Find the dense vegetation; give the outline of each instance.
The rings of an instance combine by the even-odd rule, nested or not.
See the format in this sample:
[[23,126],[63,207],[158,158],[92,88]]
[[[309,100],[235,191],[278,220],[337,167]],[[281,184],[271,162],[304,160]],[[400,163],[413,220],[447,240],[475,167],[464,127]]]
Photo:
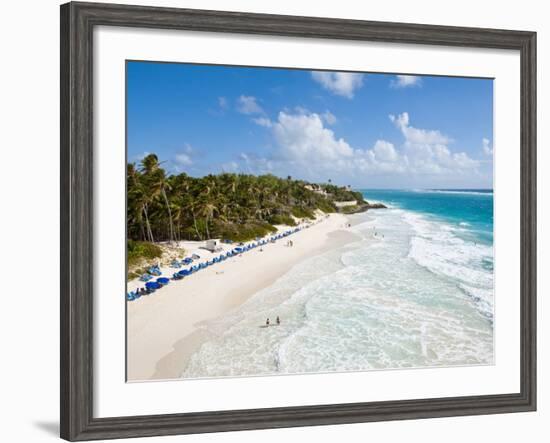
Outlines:
[[212,238],[223,238],[241,242],[275,231],[274,224],[295,224],[294,218],[313,218],[315,210],[319,209],[325,212],[336,212],[334,201],[363,200],[361,194],[332,184],[312,185],[302,180],[293,180],[290,176],[284,179],[271,175],[256,176],[252,175],[225,173],[196,178],[183,173],[176,175],[167,175],[155,154],[149,154],[138,165],[127,164],[127,217],[128,239],[136,241],[154,242],[172,240],[202,240]]
[[320,187],[331,196],[332,200],[337,201],[348,201],[355,200],[359,203],[362,203],[364,201],[361,192],[356,191],[352,191],[346,187],[339,187],[332,184],[323,184],[318,186]]
[[354,206],[345,206],[341,208],[340,207],[340,212],[344,214],[352,214],[357,212],[360,208],[360,206],[356,205],[352,205]]
[[162,256],[162,249],[158,246],[154,244],[148,242],[140,241],[128,240],[127,248],[128,250],[127,260],[129,268],[134,266],[139,263],[141,259],[151,260]]

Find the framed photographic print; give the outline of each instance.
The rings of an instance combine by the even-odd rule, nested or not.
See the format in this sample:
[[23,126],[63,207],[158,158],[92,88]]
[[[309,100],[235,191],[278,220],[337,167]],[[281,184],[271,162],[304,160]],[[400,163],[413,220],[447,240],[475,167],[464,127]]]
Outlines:
[[70,2],[61,8],[61,436],[70,441],[528,411],[536,409],[536,34],[531,32]]

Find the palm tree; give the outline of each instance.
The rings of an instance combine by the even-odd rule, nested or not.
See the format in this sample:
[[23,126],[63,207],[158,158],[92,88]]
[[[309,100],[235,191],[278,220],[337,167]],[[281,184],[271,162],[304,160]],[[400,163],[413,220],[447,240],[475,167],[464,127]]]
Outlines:
[[170,191],[170,186],[166,181],[164,176],[159,182],[160,190],[161,188],[161,193],[164,199],[168,212],[169,219],[170,241],[174,241],[174,231],[172,213],[169,201],[166,192],[167,187]]
[[314,183],[309,184],[314,188],[326,190],[329,195],[320,195],[305,187],[309,183],[299,180],[293,180],[291,176],[282,179],[272,175],[229,174],[211,175],[200,178],[189,177],[185,174],[171,175],[167,174],[160,164],[156,155],[152,154],[145,157],[137,168],[132,163],[127,166],[127,231],[129,239],[151,241],[167,240],[172,241],[181,239],[184,233],[191,238],[202,240],[216,234],[223,231],[234,232],[236,237],[243,238],[242,232],[251,232],[255,236],[270,229],[266,224],[276,215],[288,217],[298,208],[300,213],[310,213],[317,208],[330,211],[335,209],[332,201],[336,199],[358,198],[350,188],[335,186],[330,178],[328,184],[319,185]]
[[197,222],[195,209],[195,205],[194,203],[190,203],[188,207],[190,210],[192,215],[194,228],[199,239],[200,240],[202,240],[202,236],[198,228]]
[[[148,215],[148,206],[151,202],[151,196],[145,191],[142,177],[133,164],[129,164],[127,169],[128,191],[128,211],[133,215],[135,219],[140,225],[140,231],[145,239],[147,239],[151,242],[154,242],[154,239]],[[145,224],[146,230],[144,233],[143,222],[143,216],[145,216]]]
[[148,205],[146,201],[145,200],[142,204],[142,209],[145,216],[146,224],[148,232],[149,237],[149,241],[154,244],[154,239],[149,219],[148,212]]
[[144,174],[147,179],[149,188],[153,197],[160,196],[162,197],[167,208],[169,225],[169,238],[170,242],[174,241],[174,236],[173,219],[170,204],[167,196],[166,191],[172,189],[166,178],[165,172],[160,166],[157,156],[154,154],[148,154],[142,161],[142,166]]
[[201,208],[200,212],[205,218],[205,226],[207,237],[207,239],[210,239],[209,224],[210,220],[212,220],[214,215],[214,213],[218,213],[218,208],[216,207],[214,203],[208,200],[204,200],[202,205]]

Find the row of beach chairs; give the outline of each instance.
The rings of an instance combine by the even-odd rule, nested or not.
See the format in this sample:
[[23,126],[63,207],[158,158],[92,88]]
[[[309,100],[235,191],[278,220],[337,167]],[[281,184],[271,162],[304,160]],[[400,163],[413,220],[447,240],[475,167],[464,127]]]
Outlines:
[[[301,228],[296,227],[283,233],[272,236],[267,239],[257,239],[254,243],[242,244],[225,253],[205,262],[200,263],[178,271],[173,274],[171,280],[180,280],[192,274],[215,264],[256,248],[281,239],[299,231]],[[140,277],[141,281],[145,282],[145,287],[131,292],[127,293],[127,300],[132,301],[137,299],[144,295],[148,295],[170,283],[170,279],[166,277],[160,277],[153,281],[154,276],[159,276],[162,274],[158,265],[150,267],[148,272]],[[171,267],[176,268],[191,264],[196,260],[200,259],[200,256],[193,254],[193,256],[184,259],[180,261],[175,260],[171,263]]]

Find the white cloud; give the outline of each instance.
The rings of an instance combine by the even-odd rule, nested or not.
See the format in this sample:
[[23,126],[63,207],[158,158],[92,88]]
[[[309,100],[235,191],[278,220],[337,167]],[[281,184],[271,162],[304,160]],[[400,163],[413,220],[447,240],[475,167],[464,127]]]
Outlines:
[[329,125],[333,125],[337,122],[337,118],[329,111],[327,109],[321,116],[324,122]]
[[237,172],[239,169],[239,164],[235,161],[232,161],[222,164],[222,171],[227,172]]
[[410,171],[417,173],[437,174],[460,173],[470,170],[475,169],[479,166],[479,162],[470,158],[465,152],[454,153],[446,146],[453,141],[438,130],[429,130],[416,128],[410,125],[409,113],[405,112],[396,116],[389,115],[390,119],[401,132],[405,138],[404,147],[404,153],[407,157]]
[[224,110],[228,109],[229,105],[229,103],[226,97],[221,96],[219,97],[218,98],[218,104],[221,109]]
[[382,140],[377,140],[372,150],[376,158],[380,159],[382,161],[387,161],[392,162],[398,159],[398,155],[392,143]]
[[422,183],[425,187],[460,177],[463,183],[470,183],[472,178],[477,174],[479,162],[471,158],[464,152],[452,152],[448,145],[452,140],[437,130],[422,129],[411,126],[409,116],[406,112],[390,118],[403,136],[403,143],[397,146],[387,140],[379,139],[370,147],[355,147],[328,127],[324,115],[302,110],[286,110],[279,113],[276,120],[256,118],[256,123],[267,129],[273,137],[273,142],[269,156],[263,157],[253,154],[241,154],[239,161],[247,172],[258,173],[272,172],[283,176],[287,175],[298,176],[315,181],[330,177],[348,182],[354,180],[363,182],[374,176],[382,178],[390,185],[401,175],[406,182]]
[[179,165],[184,166],[188,166],[192,164],[193,162],[191,158],[188,154],[182,153],[178,154],[176,154],[175,159],[176,163]]
[[258,156],[252,153],[249,154],[245,153],[241,153],[239,156],[240,161],[244,162],[246,172],[251,173],[258,173],[262,174],[267,173],[271,173],[274,168],[275,162],[272,160]]
[[483,138],[482,141],[482,148],[485,155],[491,156],[493,153],[493,149],[491,145],[490,140],[486,138]]
[[452,140],[437,130],[432,130],[418,129],[409,125],[409,116],[407,112],[404,112],[397,116],[389,115],[390,120],[401,130],[407,142],[418,144],[441,144],[446,145]]
[[263,114],[264,112],[260,105],[257,103],[257,99],[253,96],[249,96],[241,95],[237,101],[237,109],[240,113],[248,115],[253,114]]
[[324,127],[322,119],[317,113],[303,114],[291,114],[284,112],[279,112],[278,121],[273,124],[272,131],[281,153],[285,157],[294,160],[309,161],[322,160],[326,160],[330,161],[353,156],[353,149],[341,138],[336,138],[333,131]]
[[356,73],[334,72],[326,72],[316,71],[312,73],[312,78],[323,87],[333,93],[350,99],[353,98],[355,91],[361,87],[363,82],[363,74]]
[[270,119],[265,117],[260,117],[252,119],[253,122],[260,126],[267,127],[269,127],[268,128],[272,126],[272,123]]
[[269,125],[261,123],[264,127],[269,128],[274,138],[275,146],[270,159],[261,158],[248,154],[241,154],[241,160],[251,172],[268,171],[277,171],[283,174],[298,175],[313,178],[338,173],[347,176],[356,174],[371,173],[393,172],[398,173],[406,170],[406,162],[396,149],[392,143],[382,140],[378,140],[371,149],[355,149],[344,139],[336,136],[333,130],[325,126],[325,118],[320,114],[308,112],[303,109],[297,109],[293,111],[281,111],[276,121],[269,121]]
[[394,88],[403,88],[417,86],[421,86],[421,77],[410,75],[396,75],[395,79],[391,80],[390,86]]
[[193,162],[192,155],[194,151],[193,147],[189,144],[185,142],[183,149],[183,151],[176,154],[174,158],[175,158],[175,161],[176,165],[183,166],[189,166],[193,164]]

